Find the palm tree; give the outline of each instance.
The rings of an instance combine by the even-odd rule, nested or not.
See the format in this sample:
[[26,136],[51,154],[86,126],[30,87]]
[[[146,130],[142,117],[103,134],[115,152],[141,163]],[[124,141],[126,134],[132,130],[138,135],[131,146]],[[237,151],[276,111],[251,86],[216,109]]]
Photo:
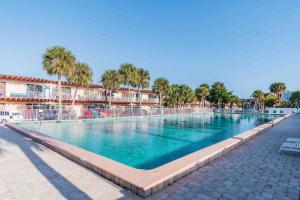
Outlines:
[[130,97],[130,101],[131,113],[132,111],[132,105],[131,88],[130,89],[131,85],[133,87],[137,85],[138,77],[138,72],[136,68],[133,64],[127,63],[123,63],[125,64],[121,64],[121,66],[118,72],[120,75],[121,80],[121,84],[124,84],[128,89]]
[[75,67],[74,71],[67,76],[67,80],[72,83],[76,84],[75,92],[72,101],[72,108],[74,109],[75,102],[77,95],[79,85],[80,86],[85,86],[89,85],[92,81],[92,79],[93,73],[88,64],[84,63],[77,62],[75,65]]
[[117,70],[108,69],[110,70],[106,70],[101,77],[101,81],[103,86],[109,90],[109,97],[110,95],[109,102],[109,108],[111,108],[112,100],[112,91],[119,88],[121,83],[121,79],[120,75]]
[[140,93],[141,89],[143,89],[149,87],[150,83],[149,80],[150,82],[150,73],[146,70],[142,68],[138,68],[137,70],[138,74],[138,79],[136,83],[136,87],[138,88],[139,98],[140,107],[142,105],[141,92]]
[[181,95],[180,92],[180,85],[178,84],[172,84],[169,88],[165,97],[164,98],[164,102],[166,105],[167,106],[175,108],[179,106],[180,99],[179,99]]
[[194,91],[188,86],[184,84],[180,85],[180,91],[181,95],[180,96],[182,100],[181,107],[186,106],[189,104],[191,104],[195,102],[196,101],[196,97]]
[[161,110],[162,108],[162,104],[166,95],[168,94],[170,88],[169,81],[165,78],[161,77],[155,80],[153,85],[152,88],[153,92],[157,94],[158,96],[159,94],[159,102]]
[[290,98],[290,100],[291,104],[295,107],[297,107],[297,110],[299,108],[300,104],[300,91],[298,90],[293,92],[292,93],[292,94]]
[[204,107],[205,107],[205,103],[206,99],[209,95],[210,93],[209,89],[209,85],[205,84],[201,84],[197,89],[196,87],[195,94],[200,104]]
[[64,47],[60,46],[54,46],[54,47],[47,49],[45,54],[43,56],[43,69],[50,75],[57,75],[58,79],[58,83],[59,101],[59,113],[58,118],[61,119],[62,111],[62,99],[61,86],[61,82],[62,76],[67,76],[71,73],[73,72],[75,64],[75,57],[72,53],[71,51],[65,49]]
[[281,82],[275,82],[277,83],[272,83],[269,88],[272,93],[276,94],[276,95],[280,100],[283,94],[286,90],[287,89],[285,83]]
[[252,94],[251,96],[255,98],[256,99],[257,99],[259,106],[258,104],[258,108],[261,112],[261,110],[264,110],[264,105],[265,95],[263,91],[259,90],[255,90]]
[[276,104],[277,104],[279,99],[278,98],[277,96],[272,93],[266,93],[264,97],[264,104],[268,107],[274,107],[275,105]]
[[225,83],[220,82],[216,82],[211,86],[210,90],[209,101],[215,105],[216,107],[220,108],[221,105],[224,109],[225,104],[227,103],[228,97],[228,96],[232,93],[228,91],[224,84]]
[[237,97],[239,96],[234,95],[230,94],[232,95],[229,95],[228,99],[229,103],[229,107],[232,109],[234,105],[239,106],[240,106],[240,102],[241,103],[239,98]]
[[169,89],[167,94],[165,98],[165,102],[167,106],[171,106],[173,107],[182,108],[182,107],[192,103],[194,102],[196,98],[194,93],[192,89],[188,86],[184,84],[181,85],[177,84],[172,84]]

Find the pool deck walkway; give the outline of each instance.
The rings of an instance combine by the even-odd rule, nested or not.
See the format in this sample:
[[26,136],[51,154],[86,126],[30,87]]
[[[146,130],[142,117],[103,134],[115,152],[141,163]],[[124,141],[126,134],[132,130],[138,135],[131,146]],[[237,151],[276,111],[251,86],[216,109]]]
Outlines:
[[[170,199],[174,200],[183,199],[211,200],[214,199],[250,199],[299,200],[300,192],[300,155],[295,155],[279,154],[278,151],[281,143],[288,137],[300,137],[300,115],[292,115],[281,123],[257,136],[248,142],[236,148],[219,159],[199,169],[183,178],[161,191],[149,197],[148,199]],[[0,195],[1,199],[103,199],[107,200],[112,199],[142,199],[132,193],[109,182],[90,171],[86,169],[45,147],[36,143],[5,127],[0,126]]]

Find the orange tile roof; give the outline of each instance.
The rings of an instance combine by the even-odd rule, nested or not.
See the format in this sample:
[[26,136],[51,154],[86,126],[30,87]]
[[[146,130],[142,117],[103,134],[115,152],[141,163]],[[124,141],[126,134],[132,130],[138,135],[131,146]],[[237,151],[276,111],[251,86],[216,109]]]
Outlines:
[[[51,80],[47,79],[32,77],[24,76],[12,75],[0,74],[0,79],[12,80],[21,81],[25,81],[37,83],[47,83],[58,84],[58,81]],[[98,88],[105,89],[102,85],[92,84],[91,84],[87,86],[82,86],[80,87],[93,88]],[[63,81],[62,84],[64,86],[81,86],[79,85],[74,83]],[[151,94],[154,93],[150,90],[141,90],[141,93],[146,93]],[[128,88],[124,88],[123,89],[122,87],[116,90],[120,91],[129,91]],[[132,91],[138,92],[138,90],[134,89]]]

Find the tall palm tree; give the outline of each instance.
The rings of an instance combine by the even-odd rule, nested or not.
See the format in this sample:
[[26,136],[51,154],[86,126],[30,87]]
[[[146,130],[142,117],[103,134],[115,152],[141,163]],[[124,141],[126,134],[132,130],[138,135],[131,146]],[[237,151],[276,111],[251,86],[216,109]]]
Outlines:
[[269,88],[272,93],[276,94],[276,95],[280,100],[283,94],[286,90],[287,89],[285,83],[281,82],[275,82],[277,83],[272,83]]
[[79,85],[80,86],[85,86],[89,85],[92,81],[92,79],[93,73],[88,64],[84,63],[77,62],[75,65],[75,67],[74,71],[67,76],[67,80],[72,83],[76,84],[75,91],[72,101],[72,108],[74,109],[75,102],[77,95]]
[[174,107],[181,108],[190,104],[194,102],[195,102],[196,98],[194,93],[192,89],[188,86],[184,84],[181,85],[177,84],[172,84],[169,89],[166,98],[165,96],[166,105]]
[[292,94],[290,98],[290,100],[291,104],[295,107],[297,107],[297,110],[299,108],[300,104],[300,90],[299,90],[292,92]]
[[209,95],[210,94],[209,85],[205,84],[201,84],[197,89],[196,87],[195,94],[198,100],[201,105],[201,106],[205,107],[205,103],[206,99]]
[[109,106],[111,109],[112,99],[112,91],[119,88],[121,83],[121,79],[120,75],[117,70],[108,69],[110,70],[106,70],[101,77],[101,81],[103,86],[109,90],[109,97],[110,95],[109,102]]
[[226,101],[228,100],[228,96],[232,93],[228,91],[224,84],[225,83],[220,82],[216,82],[211,86],[210,90],[209,101],[215,105],[216,107],[221,108],[219,107],[224,107],[227,102]]
[[150,82],[150,73],[146,70],[142,68],[138,68],[137,70],[138,74],[138,78],[136,84],[137,89],[138,87],[139,99],[139,103],[141,107],[142,104],[141,93],[141,89],[143,89],[149,87],[150,83],[149,80]]
[[136,67],[133,64],[129,63],[123,63],[125,64],[121,64],[120,68],[118,71],[118,72],[120,75],[121,84],[124,84],[128,89],[130,97],[130,101],[131,113],[132,111],[132,101],[131,88],[129,87],[133,87],[137,85],[138,76],[138,72]]
[[162,108],[162,102],[163,102],[166,95],[167,95],[170,88],[169,81],[165,78],[161,77],[157,79],[154,82],[153,87],[152,85],[153,92],[157,94],[158,96],[159,94],[159,98],[160,108]]
[[241,103],[239,98],[237,97],[239,96],[233,95],[232,94],[228,96],[228,99],[229,107],[232,109],[234,105],[239,106],[240,106]]
[[273,107],[277,104],[279,100],[277,96],[272,93],[266,93],[264,99],[264,104],[268,107]]
[[265,95],[263,91],[259,90],[255,90],[252,94],[251,96],[255,98],[256,99],[257,99],[259,106],[258,104],[258,108],[261,112],[261,110],[264,110],[264,105]]
[[187,85],[183,84],[181,85],[180,86],[180,94],[182,95],[180,95],[182,103],[181,102],[181,107],[185,106],[190,105],[195,102],[197,98],[196,97],[194,91]]
[[164,98],[164,102],[166,105],[166,106],[175,108],[178,107],[179,107],[179,102],[181,102],[180,97],[181,96],[180,91],[180,85],[178,84],[172,84],[169,88],[165,97]]
[[62,111],[62,99],[61,84],[61,80],[63,76],[67,76],[71,73],[73,72],[75,65],[75,57],[72,53],[71,51],[65,49],[64,47],[60,46],[54,46],[54,47],[47,49],[45,54],[43,56],[43,69],[50,75],[57,75],[58,79],[58,83],[59,101],[59,113],[58,118],[61,119]]

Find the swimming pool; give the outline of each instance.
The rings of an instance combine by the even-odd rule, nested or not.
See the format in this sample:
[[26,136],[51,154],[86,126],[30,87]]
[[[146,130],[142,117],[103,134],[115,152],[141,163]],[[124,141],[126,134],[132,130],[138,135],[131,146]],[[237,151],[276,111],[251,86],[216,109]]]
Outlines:
[[34,130],[38,131],[67,143],[74,145],[132,167],[140,169],[152,169],[179,158],[203,148],[226,139],[257,126],[262,123],[270,121],[270,116],[266,115],[246,114],[227,114],[207,113],[205,114],[198,114],[171,116],[149,117],[143,117],[93,120],[82,122],[75,121],[57,122],[28,122],[18,123],[18,125]]

